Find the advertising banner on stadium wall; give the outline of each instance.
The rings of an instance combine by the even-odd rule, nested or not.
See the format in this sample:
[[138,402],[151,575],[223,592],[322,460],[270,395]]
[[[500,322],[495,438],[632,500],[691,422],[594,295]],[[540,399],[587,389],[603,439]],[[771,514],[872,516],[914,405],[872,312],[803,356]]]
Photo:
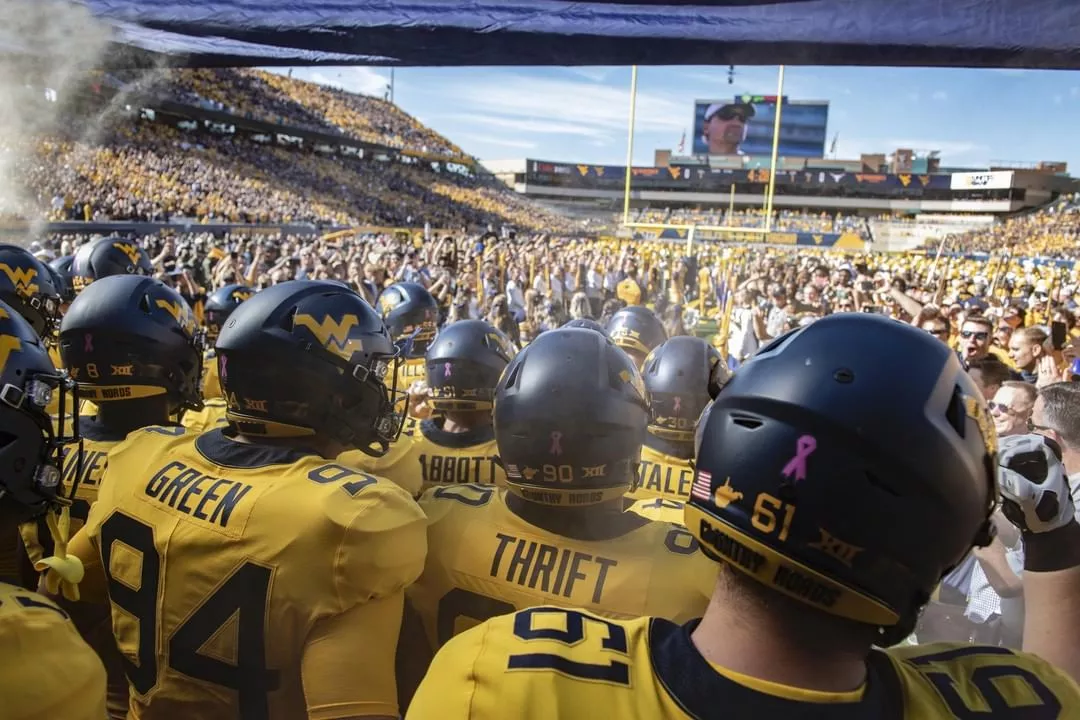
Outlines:
[[996,171],[994,172],[968,173],[955,173],[951,175],[951,189],[956,190],[1003,189],[1008,189],[1012,187],[1014,173],[1010,171]]
[[[795,232],[772,232],[763,237],[761,233],[741,233],[736,230],[730,231],[698,230],[695,235],[695,239],[703,241],[719,241],[743,243],[758,243],[851,250],[864,250],[866,244],[862,237],[854,233],[817,233]],[[658,231],[643,231],[635,233],[635,237],[641,239],[686,240],[687,230],[680,228],[665,228]]]
[[[635,189],[655,189],[706,190],[720,188],[726,190],[733,182],[737,186],[754,183],[765,184],[769,182],[770,170],[762,168],[741,169],[678,166],[666,167],[632,167],[632,184]],[[812,187],[821,186],[842,186],[873,191],[908,189],[916,190],[925,189],[950,190],[950,175],[856,173],[828,170],[783,170],[777,172],[777,184]],[[557,163],[529,159],[526,166],[527,182],[542,185],[588,188],[617,187],[622,188],[625,180],[625,167],[616,166]]]
[[716,155],[771,156],[777,107],[781,107],[778,152],[783,157],[824,157],[829,106],[827,102],[792,102],[785,97],[744,94],[731,99],[699,100],[695,102],[693,120],[693,155]]

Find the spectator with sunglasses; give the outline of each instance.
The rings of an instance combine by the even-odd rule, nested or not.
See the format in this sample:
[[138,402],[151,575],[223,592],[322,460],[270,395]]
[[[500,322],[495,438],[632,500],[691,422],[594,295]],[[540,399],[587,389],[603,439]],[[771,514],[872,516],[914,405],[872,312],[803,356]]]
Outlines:
[[1069,479],[1070,491],[1076,507],[1080,508],[1080,382],[1061,382],[1041,388],[1033,407],[1031,422],[1032,431],[1052,439],[1060,446],[1062,461]]
[[1030,424],[1034,405],[1036,401],[1037,391],[1032,383],[1010,380],[1002,384],[989,405],[998,437],[1030,433]]
[[968,365],[987,356],[990,352],[991,344],[991,334],[994,326],[990,320],[982,316],[973,315],[964,319],[959,336],[959,346],[964,362]]

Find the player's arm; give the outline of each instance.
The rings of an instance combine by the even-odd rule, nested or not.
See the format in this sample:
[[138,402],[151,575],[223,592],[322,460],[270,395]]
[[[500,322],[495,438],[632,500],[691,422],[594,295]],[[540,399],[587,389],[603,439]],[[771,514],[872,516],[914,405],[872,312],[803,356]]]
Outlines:
[[492,625],[492,621],[488,621],[454,637],[439,650],[414,695],[405,715],[406,720],[467,720],[472,717],[473,696],[476,688],[475,666],[484,644],[485,637]]
[[309,634],[304,645],[301,669],[308,714],[310,720],[332,720],[398,718],[394,655],[402,619],[404,591],[357,605],[341,614],[319,621]]
[[[1059,457],[1041,436],[1017,436],[1003,439],[1001,459],[1001,488],[1004,514],[1022,531],[1025,551],[1024,593],[1025,603],[1024,650],[1038,655],[1064,671],[1075,680],[1080,680],[1080,543],[1080,525],[1077,521],[1067,478]],[[1045,462],[1036,462],[1041,454]]]
[[397,652],[396,672],[399,706],[403,711],[407,709],[416,690],[426,673],[433,658],[433,652],[424,630],[421,618],[411,603],[407,599],[404,609],[404,614]]

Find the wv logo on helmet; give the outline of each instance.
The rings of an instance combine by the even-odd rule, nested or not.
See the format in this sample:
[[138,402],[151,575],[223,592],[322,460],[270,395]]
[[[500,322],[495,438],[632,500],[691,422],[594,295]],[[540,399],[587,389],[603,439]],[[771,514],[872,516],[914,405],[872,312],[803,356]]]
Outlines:
[[140,256],[139,248],[134,244],[125,242],[118,242],[113,243],[113,247],[123,252],[131,262],[132,266],[138,268]]
[[39,286],[36,282],[37,274],[37,270],[33,268],[12,267],[5,263],[0,263],[0,270],[4,273],[15,288],[17,294],[25,297],[29,297],[38,292]]
[[345,314],[340,321],[326,315],[322,320],[316,320],[313,316],[305,314],[296,314],[294,321],[294,327],[305,327],[320,343],[323,347],[346,361],[350,360],[354,353],[362,352],[363,348],[361,339],[349,337],[351,330],[359,324],[359,318],[354,314]]
[[196,324],[193,313],[185,303],[179,303],[175,301],[169,301],[157,298],[156,303],[158,307],[166,310],[183,329],[186,333],[190,335],[194,334]]

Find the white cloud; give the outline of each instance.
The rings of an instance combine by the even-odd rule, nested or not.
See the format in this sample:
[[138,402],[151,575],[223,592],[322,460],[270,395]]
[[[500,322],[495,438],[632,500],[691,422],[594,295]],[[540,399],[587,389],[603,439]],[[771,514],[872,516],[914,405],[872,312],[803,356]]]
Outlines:
[[610,67],[592,66],[574,67],[572,66],[564,68],[570,73],[577,75],[593,82],[602,82],[606,80],[611,72],[617,68]]
[[525,149],[534,149],[538,145],[534,142],[530,141],[496,137],[489,135],[483,135],[468,133],[456,133],[454,137],[473,141],[477,143],[484,143],[497,146]]
[[383,97],[389,84],[389,70],[366,67],[327,67],[323,68],[298,67],[294,68],[268,68],[270,71],[285,75],[292,71],[292,75],[297,79],[304,80],[357,93],[379,97]]
[[449,120],[471,126],[478,124],[516,131],[522,133],[547,134],[562,134],[577,135],[593,138],[601,138],[606,137],[608,132],[597,128],[563,121],[551,121],[539,118],[524,118],[475,113],[453,113],[440,116],[440,120]]
[[1056,105],[1060,105],[1063,103],[1064,97],[1062,94],[1055,94],[1053,97],[1053,103]]
[[[578,134],[587,135],[610,131],[626,131],[629,113],[629,88],[568,80],[522,75],[515,79],[503,77],[440,86],[437,91],[446,96],[450,106],[488,117],[515,118],[519,120],[533,120],[574,125],[581,128]],[[684,99],[677,101],[661,93],[639,90],[637,100],[636,131],[682,131],[690,112]]]
[[948,93],[943,90],[936,90],[931,96],[932,99],[936,101],[946,101],[948,98]]
[[918,102],[920,98],[920,94],[917,92],[911,92],[907,94],[907,99],[912,102]]

